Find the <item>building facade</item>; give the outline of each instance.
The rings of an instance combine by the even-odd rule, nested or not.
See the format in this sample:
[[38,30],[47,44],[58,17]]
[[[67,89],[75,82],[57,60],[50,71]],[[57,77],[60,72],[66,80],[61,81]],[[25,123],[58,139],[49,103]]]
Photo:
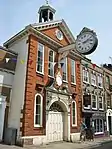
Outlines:
[[[82,57],[76,51],[74,47],[75,40],[64,20],[54,21],[53,19],[55,11],[52,7],[47,4],[40,7],[39,12],[39,22],[28,26],[3,44],[10,50],[18,53],[18,58],[13,83],[13,87],[11,99],[11,106],[8,119],[8,127],[15,128],[17,129],[17,140],[22,142],[24,144],[41,144],[55,141],[59,141],[63,140],[68,141],[73,141],[79,139],[80,133],[80,124],[82,115],[81,108],[82,104],[81,99],[81,71],[80,66]],[[19,62],[22,61],[22,63]]]
[[85,60],[82,60],[82,87],[83,91],[82,104],[82,110],[83,116],[85,123],[89,129],[90,126],[93,126],[94,128],[94,132],[95,136],[104,136],[105,134],[106,129],[105,126],[106,121],[105,114],[105,103],[104,86],[104,80],[103,70],[102,68],[97,66],[97,65],[92,63],[90,59],[85,58]]
[[106,109],[106,116],[107,128],[107,133],[108,131],[109,135],[112,135],[112,65],[110,64],[106,65],[106,64],[103,65],[104,75],[104,88],[105,90],[104,89],[105,93]]
[[4,136],[4,132],[6,127],[8,127],[8,116],[10,105],[11,100],[10,99],[12,90],[12,86],[15,72],[16,62],[12,61],[12,58],[17,58],[17,54],[11,51],[7,51],[9,50],[5,48],[0,46],[0,140],[1,142]]

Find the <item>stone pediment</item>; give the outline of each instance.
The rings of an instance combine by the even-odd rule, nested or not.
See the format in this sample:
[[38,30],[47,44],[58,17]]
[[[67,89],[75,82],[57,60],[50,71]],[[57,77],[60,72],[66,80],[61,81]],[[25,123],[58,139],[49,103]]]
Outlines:
[[49,36],[51,36],[52,39],[56,40],[56,41],[61,43],[61,41],[57,40],[55,35],[54,32],[57,28],[58,29],[61,30],[65,38],[64,41],[65,39],[68,43],[69,44],[75,43],[75,39],[73,35],[67,25],[65,21],[62,19],[63,20],[52,21],[40,23],[36,23],[32,24],[33,27],[45,34]]

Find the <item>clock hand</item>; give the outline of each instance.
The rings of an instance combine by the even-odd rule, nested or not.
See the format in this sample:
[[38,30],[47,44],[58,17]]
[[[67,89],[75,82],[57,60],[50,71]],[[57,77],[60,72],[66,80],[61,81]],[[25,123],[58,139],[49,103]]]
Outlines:
[[89,39],[93,36],[90,37],[86,40],[82,43],[85,43],[89,40],[91,40]]

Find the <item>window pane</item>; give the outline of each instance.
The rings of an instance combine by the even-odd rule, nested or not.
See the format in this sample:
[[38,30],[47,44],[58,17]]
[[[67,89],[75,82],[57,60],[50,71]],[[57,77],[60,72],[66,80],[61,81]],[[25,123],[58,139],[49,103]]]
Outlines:
[[96,103],[97,105],[96,101],[97,103],[96,98],[96,96],[94,95],[92,95],[92,107],[95,108],[96,108]]
[[104,131],[103,130],[103,123],[102,125],[103,122],[100,118],[100,132]]
[[101,97],[99,97],[99,108],[102,109],[103,107],[103,98]]
[[43,62],[44,64],[43,57],[43,53],[44,51],[43,50],[44,46],[40,44],[38,46],[38,51],[37,64],[37,71],[42,72],[43,70]]
[[96,133],[97,131],[97,125],[95,124],[97,124],[95,119],[94,122],[94,128]]
[[88,82],[89,82],[89,72],[87,70],[83,70],[83,81]]
[[72,123],[75,124],[75,115],[76,117],[75,112],[75,103],[73,101],[72,106]]
[[63,80],[65,80],[66,82],[67,78],[67,69],[66,58],[62,60],[61,59],[61,63],[63,63],[62,69],[63,75]]
[[48,74],[51,76],[53,76],[54,70],[53,66],[54,67],[53,65],[54,59],[53,55],[53,53],[52,49],[49,53],[49,63]]
[[73,124],[75,124],[75,116],[73,116]]
[[75,61],[71,59],[71,82],[74,83],[75,83]]
[[97,119],[97,132],[99,132],[99,127],[100,129],[99,123],[99,119]]
[[36,96],[35,110],[35,123],[36,125],[40,125],[41,123],[41,115],[42,117],[41,113],[42,115],[41,110],[41,105],[42,107],[41,102],[41,96],[39,95]]
[[36,115],[35,121],[35,125],[36,124],[40,125],[40,115]]

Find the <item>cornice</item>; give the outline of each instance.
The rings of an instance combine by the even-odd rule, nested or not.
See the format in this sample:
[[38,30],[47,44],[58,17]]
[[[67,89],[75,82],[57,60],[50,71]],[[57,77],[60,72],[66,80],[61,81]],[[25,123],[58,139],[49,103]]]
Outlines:
[[39,39],[46,43],[52,47],[56,48],[57,49],[63,47],[63,45],[57,42],[51,38],[46,35],[42,33],[41,32],[30,25],[29,24],[26,28],[25,26],[25,29],[21,31],[17,34],[4,43],[5,48],[6,47],[12,44],[26,35],[30,35],[31,34],[35,36]]

